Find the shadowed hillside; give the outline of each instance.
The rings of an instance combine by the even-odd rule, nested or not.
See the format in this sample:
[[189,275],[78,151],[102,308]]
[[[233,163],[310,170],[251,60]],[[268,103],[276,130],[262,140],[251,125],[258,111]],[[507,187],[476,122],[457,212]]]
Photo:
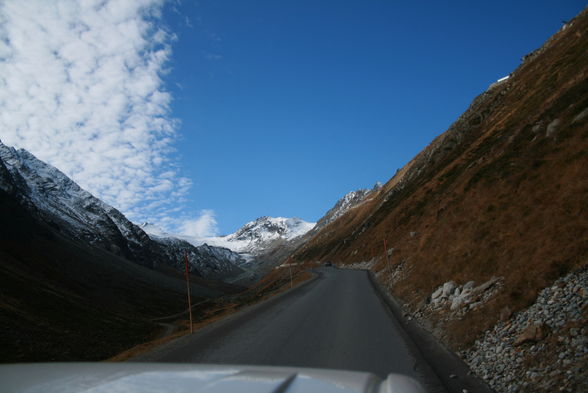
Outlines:
[[[7,148],[0,143],[0,336],[0,362],[61,360],[65,361],[100,360],[159,335],[163,326],[154,319],[186,310],[186,285],[183,275],[182,255],[189,255],[193,275],[191,290],[194,304],[202,300],[240,291],[241,287],[214,280],[242,272],[230,261],[234,254],[227,250],[204,246],[195,247],[186,242],[172,239],[152,240],[119,212],[111,208],[81,189],[64,175],[26,152]],[[198,319],[205,306],[197,305],[194,313]]]

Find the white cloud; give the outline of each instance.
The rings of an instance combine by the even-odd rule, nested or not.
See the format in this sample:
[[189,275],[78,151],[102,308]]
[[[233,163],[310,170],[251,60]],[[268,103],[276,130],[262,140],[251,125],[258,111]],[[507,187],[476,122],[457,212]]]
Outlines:
[[[171,96],[164,88],[161,77],[171,53],[170,43],[175,37],[157,25],[164,0],[5,0],[0,2],[0,138],[5,144],[28,150],[41,159],[57,167],[89,191],[122,211],[133,221],[162,220],[183,200],[191,185],[188,179],[179,177],[170,159],[177,125],[170,115]],[[209,218],[209,226],[193,228],[215,228],[214,216],[202,214]]]
[[195,219],[186,219],[179,225],[180,234],[200,239],[201,238],[216,236],[218,233],[218,229],[214,211],[210,210],[202,210],[199,217]]

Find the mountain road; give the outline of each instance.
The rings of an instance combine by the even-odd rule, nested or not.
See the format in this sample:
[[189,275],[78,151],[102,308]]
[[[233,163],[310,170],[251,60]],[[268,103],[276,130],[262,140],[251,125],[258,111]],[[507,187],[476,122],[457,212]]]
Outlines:
[[317,278],[302,285],[205,327],[195,333],[165,344],[131,360],[158,362],[186,362],[216,364],[237,364],[325,368],[371,372],[383,378],[390,373],[398,373],[411,376],[420,381],[430,391],[446,391],[446,389],[419,354],[414,344],[374,287],[366,271],[344,270],[332,267],[316,269]]

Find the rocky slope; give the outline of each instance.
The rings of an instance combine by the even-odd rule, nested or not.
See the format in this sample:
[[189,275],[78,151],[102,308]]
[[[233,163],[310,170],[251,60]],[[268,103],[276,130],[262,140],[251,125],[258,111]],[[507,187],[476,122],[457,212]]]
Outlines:
[[[519,68],[475,99],[464,114],[385,184],[378,194],[325,226],[291,256],[292,262],[313,262],[331,260],[339,264],[363,263],[376,272],[379,279],[403,305],[440,339],[455,350],[467,351],[500,321],[514,324],[514,318],[542,301],[537,295],[567,274],[578,275],[588,262],[588,175],[588,46],[588,14],[585,10],[537,50],[525,57]],[[552,388],[534,382],[531,363],[525,363],[524,372],[514,374],[517,383],[505,383],[498,369],[489,367],[486,377],[498,391],[548,391]],[[573,363],[568,369],[571,376],[561,388],[572,392],[586,376],[577,367],[579,360],[563,357]],[[538,348],[526,343],[513,349],[524,359]],[[579,314],[570,323],[586,321],[586,295],[583,291]],[[557,327],[546,336],[571,340],[564,328]],[[547,352],[546,362],[557,363],[557,352]],[[511,335],[521,335],[524,324],[515,324]],[[564,298],[560,306],[565,309],[569,301]],[[384,238],[388,248],[384,253]]]
[[500,321],[471,347],[461,353],[476,373],[485,379],[498,391],[512,391],[520,389],[532,390],[536,386],[543,390],[553,391],[559,389],[579,392],[588,390],[588,375],[584,368],[588,361],[588,322],[586,318],[586,297],[588,293],[588,271],[585,269],[580,272],[569,274],[557,280],[553,285],[542,290],[532,306],[513,315],[506,320]]
[[138,226],[129,221],[123,214],[82,189],[73,181],[57,169],[39,160],[24,149],[17,150],[6,146],[0,142],[0,189],[28,209],[31,214],[71,239],[104,249],[116,255],[150,268],[156,268],[160,266],[181,266],[185,253],[189,255],[191,271],[203,277],[219,279],[233,277],[243,272],[234,264],[242,258],[226,249],[217,250],[206,246],[196,247],[185,241],[177,239],[151,238]]
[[361,189],[349,192],[336,202],[336,203],[317,223],[313,230],[315,233],[341,216],[349,210],[357,206],[363,202],[374,197],[382,187],[382,183],[376,183],[372,189]]
[[[365,203],[373,201],[377,196],[383,186],[380,182],[376,183],[372,189],[361,189],[349,192],[336,202],[334,206],[330,209],[325,214],[317,223],[314,228],[305,235],[296,245],[304,247],[307,242],[311,239],[328,237],[331,233],[331,229],[336,227],[336,225],[330,226],[329,225],[353,209],[360,207]],[[324,228],[329,226],[329,228]]]

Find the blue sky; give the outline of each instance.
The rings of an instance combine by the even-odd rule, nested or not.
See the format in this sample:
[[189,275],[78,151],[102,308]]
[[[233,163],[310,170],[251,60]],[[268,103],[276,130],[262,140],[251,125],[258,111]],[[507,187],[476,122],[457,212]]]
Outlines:
[[308,221],[318,220],[344,193],[386,181],[456,119],[490,84],[516,69],[522,56],[537,48],[585,6],[582,1],[547,1],[427,2],[380,0],[231,0],[5,0],[0,2],[0,138],[5,145],[23,148],[64,172],[82,187],[123,212],[134,223],[150,222],[172,233],[202,237],[229,233],[260,216],[299,217]]
[[377,181],[385,182],[402,166],[449,126],[487,86],[515,69],[523,55],[538,47],[585,6],[581,1],[416,2],[412,1],[247,1],[202,0],[181,2],[165,8],[164,23],[178,38],[172,45],[171,72],[164,78],[173,98],[172,106],[173,116],[181,121],[178,149],[182,174],[194,181],[189,195],[190,208],[214,210],[220,233],[229,233],[258,216],[297,216],[309,221],[318,220],[345,192],[371,186]]

